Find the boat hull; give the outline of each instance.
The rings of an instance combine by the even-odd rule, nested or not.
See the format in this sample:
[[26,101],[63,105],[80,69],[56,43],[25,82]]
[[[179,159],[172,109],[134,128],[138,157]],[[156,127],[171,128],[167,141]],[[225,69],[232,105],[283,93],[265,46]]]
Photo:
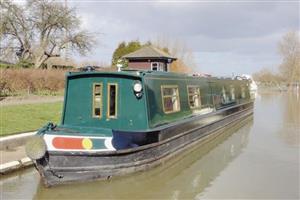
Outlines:
[[[160,131],[160,138],[159,142],[154,143],[134,148],[122,150],[106,152],[70,152],[50,151],[42,158],[34,162],[46,186],[50,186],[67,183],[88,181],[98,179],[108,179],[114,176],[119,176],[139,171],[146,170],[161,164],[169,159],[199,143],[215,138],[228,128],[242,122],[251,116],[253,112],[253,102],[209,114],[208,117],[191,119],[182,124],[164,129]],[[214,120],[208,120],[212,118],[217,118]]]

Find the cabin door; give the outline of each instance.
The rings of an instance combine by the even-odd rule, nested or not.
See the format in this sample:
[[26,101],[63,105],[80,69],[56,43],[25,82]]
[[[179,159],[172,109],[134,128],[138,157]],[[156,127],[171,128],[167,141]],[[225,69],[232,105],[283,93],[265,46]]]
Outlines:
[[118,85],[117,83],[107,82],[107,108],[107,119],[115,119],[117,118],[118,110]]
[[116,82],[112,80],[108,79],[103,79],[105,80],[100,81],[93,84],[93,117],[95,118],[99,118],[106,121],[110,121],[112,119],[116,119],[118,116],[118,108],[119,84]]

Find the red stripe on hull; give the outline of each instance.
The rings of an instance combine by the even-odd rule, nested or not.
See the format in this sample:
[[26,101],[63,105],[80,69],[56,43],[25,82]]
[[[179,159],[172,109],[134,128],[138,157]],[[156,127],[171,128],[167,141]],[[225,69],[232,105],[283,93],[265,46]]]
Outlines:
[[81,138],[73,138],[59,137],[55,137],[52,141],[53,146],[58,149],[83,149],[82,142],[83,139]]

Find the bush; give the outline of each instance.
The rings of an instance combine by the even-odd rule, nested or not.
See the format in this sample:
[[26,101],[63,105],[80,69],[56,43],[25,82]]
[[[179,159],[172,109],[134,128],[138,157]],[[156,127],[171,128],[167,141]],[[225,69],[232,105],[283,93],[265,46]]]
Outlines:
[[2,69],[13,68],[14,66],[15,65],[11,64],[0,63],[0,69]]
[[55,95],[62,92],[64,88],[65,76],[65,70],[56,70],[34,69],[0,69],[1,76],[0,83],[0,97],[9,96],[29,94]]
[[33,63],[30,62],[25,60],[21,60],[14,66],[17,68],[29,68],[33,67]]

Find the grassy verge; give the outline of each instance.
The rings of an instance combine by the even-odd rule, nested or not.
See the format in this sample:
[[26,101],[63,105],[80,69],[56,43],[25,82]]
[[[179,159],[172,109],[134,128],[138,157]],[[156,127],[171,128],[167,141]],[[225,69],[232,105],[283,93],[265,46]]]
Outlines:
[[53,103],[31,104],[22,105],[2,106],[0,109],[1,114],[0,127],[0,136],[3,136],[19,132],[24,132],[38,129],[45,124],[50,121],[56,123],[60,122],[62,107],[63,102],[57,102]]

